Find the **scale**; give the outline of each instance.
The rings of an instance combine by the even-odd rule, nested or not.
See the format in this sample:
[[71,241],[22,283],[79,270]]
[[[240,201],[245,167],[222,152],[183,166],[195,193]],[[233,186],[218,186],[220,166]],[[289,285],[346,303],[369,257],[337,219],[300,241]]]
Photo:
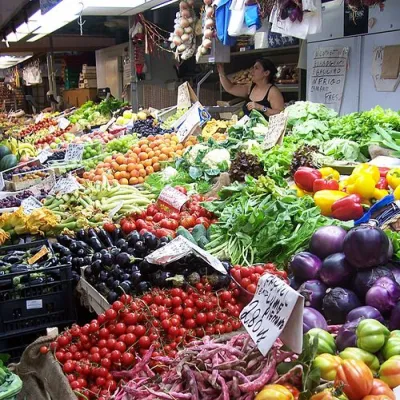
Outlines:
[[97,97],[101,100],[107,100],[111,97],[114,97],[111,95],[111,91],[109,87],[105,87],[107,88],[99,88],[97,92]]

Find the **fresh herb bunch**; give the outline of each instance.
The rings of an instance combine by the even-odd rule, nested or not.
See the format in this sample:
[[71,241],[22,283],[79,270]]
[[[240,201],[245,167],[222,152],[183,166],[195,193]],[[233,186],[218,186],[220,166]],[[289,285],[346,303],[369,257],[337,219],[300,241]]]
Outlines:
[[247,174],[255,178],[257,178],[265,173],[262,165],[257,157],[253,155],[243,152],[239,152],[236,156],[231,165],[229,172],[230,176],[233,181],[243,182]]
[[313,154],[318,152],[318,146],[302,145],[293,153],[292,161],[290,167],[290,172],[292,177],[296,171],[301,167],[309,167],[314,168],[315,166],[313,160]]

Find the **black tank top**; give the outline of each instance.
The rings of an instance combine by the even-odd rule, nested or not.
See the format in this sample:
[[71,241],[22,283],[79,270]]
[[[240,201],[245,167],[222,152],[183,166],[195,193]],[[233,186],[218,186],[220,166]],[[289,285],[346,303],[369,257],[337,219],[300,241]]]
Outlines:
[[[260,101],[255,102],[267,108],[271,108],[271,105],[268,99],[268,96],[271,89],[274,85],[272,84],[267,91],[265,97]],[[251,113],[250,112],[247,108],[247,104],[248,102],[252,102],[253,100],[250,99],[251,94],[255,84],[252,84],[250,90],[249,94],[247,97],[243,106],[243,111],[245,115],[249,115]],[[269,118],[263,114],[267,119]]]

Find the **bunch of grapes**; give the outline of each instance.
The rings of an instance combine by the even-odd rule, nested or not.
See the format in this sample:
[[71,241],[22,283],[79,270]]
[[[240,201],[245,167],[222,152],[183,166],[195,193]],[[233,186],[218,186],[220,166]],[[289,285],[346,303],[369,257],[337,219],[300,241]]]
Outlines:
[[65,151],[58,151],[56,152],[55,152],[51,155],[48,157],[48,161],[56,161],[63,160],[65,157]]
[[93,142],[85,144],[83,155],[83,159],[86,160],[94,157],[102,153],[102,144],[98,141],[94,141],[96,142]]
[[8,196],[5,198],[0,200],[0,208],[7,208],[18,207],[21,205],[21,201],[31,196],[33,196],[33,194],[30,190],[26,190],[20,193],[19,193],[14,196]]
[[114,139],[107,144],[106,149],[109,152],[116,152],[124,154],[133,146],[137,143],[138,139],[137,139],[136,135],[127,135],[120,138],[118,138]]

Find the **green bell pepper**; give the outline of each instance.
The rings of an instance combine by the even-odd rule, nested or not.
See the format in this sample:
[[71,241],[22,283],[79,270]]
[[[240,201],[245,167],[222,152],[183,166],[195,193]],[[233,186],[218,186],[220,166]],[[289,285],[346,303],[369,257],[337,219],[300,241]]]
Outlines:
[[377,372],[380,366],[380,364],[378,358],[374,355],[366,351],[359,348],[353,347],[349,347],[340,352],[339,354],[340,358],[345,359],[353,359],[363,361],[373,372]]
[[385,360],[387,360],[393,356],[400,355],[400,336],[393,336],[391,335],[385,345],[383,346],[382,350],[382,354]]
[[384,346],[390,335],[390,331],[382,324],[378,321],[373,319],[363,319],[359,324],[356,331],[357,341],[357,347],[371,353],[374,353],[378,351]]
[[307,335],[312,339],[317,336],[318,336],[318,343],[317,354],[320,355],[318,354],[328,353],[334,355],[336,354],[336,346],[335,341],[332,335],[326,331],[322,329],[318,328],[314,328],[310,330],[309,330],[306,335]]

